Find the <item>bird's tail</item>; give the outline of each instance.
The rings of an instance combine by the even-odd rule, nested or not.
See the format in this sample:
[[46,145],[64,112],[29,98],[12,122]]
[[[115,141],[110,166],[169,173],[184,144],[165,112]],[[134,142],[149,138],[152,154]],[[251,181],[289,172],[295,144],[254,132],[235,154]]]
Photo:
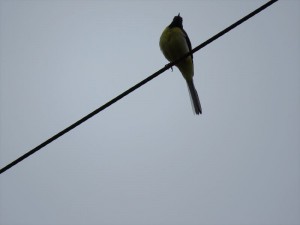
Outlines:
[[192,78],[191,80],[187,80],[187,83],[188,87],[191,100],[194,111],[197,115],[200,114],[202,114],[202,110],[200,102],[198,95],[198,94],[195,87]]

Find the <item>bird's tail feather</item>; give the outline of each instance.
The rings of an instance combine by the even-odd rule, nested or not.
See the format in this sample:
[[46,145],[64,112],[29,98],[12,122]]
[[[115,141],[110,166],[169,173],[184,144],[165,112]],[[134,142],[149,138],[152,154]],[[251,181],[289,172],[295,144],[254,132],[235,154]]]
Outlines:
[[194,85],[193,80],[187,80],[187,83],[188,87],[191,100],[192,105],[194,110],[194,114],[195,112],[198,116],[198,114],[202,114],[202,110],[200,102],[198,95],[198,94]]

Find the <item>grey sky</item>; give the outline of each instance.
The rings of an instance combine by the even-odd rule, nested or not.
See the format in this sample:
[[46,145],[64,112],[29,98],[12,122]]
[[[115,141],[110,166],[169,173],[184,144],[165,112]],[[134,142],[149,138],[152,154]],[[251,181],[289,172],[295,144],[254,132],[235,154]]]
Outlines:
[[[214,224],[247,224],[251,225],[270,224],[300,224],[300,39],[300,1],[280,1],[194,55],[195,82],[202,105],[204,115],[198,116],[193,115],[186,85],[178,70],[168,71],[0,176],[0,225],[89,224],[113,225]],[[162,67],[167,63],[159,49],[158,42],[162,31],[180,11],[183,23],[194,47],[261,5],[267,1],[47,1],[33,1],[0,0],[0,167],[4,166],[40,143]]]

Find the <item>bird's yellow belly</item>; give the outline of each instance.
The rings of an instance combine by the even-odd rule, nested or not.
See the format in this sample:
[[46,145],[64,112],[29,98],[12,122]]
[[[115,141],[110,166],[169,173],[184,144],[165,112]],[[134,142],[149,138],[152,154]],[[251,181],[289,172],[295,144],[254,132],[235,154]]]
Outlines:
[[[166,28],[161,36],[160,41],[160,47],[165,57],[171,62],[176,60],[181,57],[189,51],[188,45],[187,45],[184,34],[182,32],[179,28],[171,28],[173,29]],[[192,78],[194,73],[193,68],[193,62],[191,57],[189,56],[178,64],[176,65],[179,69],[185,78],[188,79]]]

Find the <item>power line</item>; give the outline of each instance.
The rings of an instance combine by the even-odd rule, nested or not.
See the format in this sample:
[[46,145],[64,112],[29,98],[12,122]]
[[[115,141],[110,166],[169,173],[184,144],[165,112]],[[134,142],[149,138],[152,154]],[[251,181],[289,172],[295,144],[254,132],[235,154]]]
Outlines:
[[186,54],[177,60],[171,63],[167,64],[167,65],[148,77],[127,90],[92,112],[87,115],[71,125],[53,136],[23,155],[4,167],[0,169],[0,175],[4,172],[17,164],[26,158],[33,154],[47,145],[73,129],[84,122],[97,114],[116,102],[135,90],[148,82],[156,77],[176,64],[187,56],[192,54],[214,41],[226,33],[233,29],[247,20],[260,12],[268,7],[279,0],[270,0],[265,4],[260,7],[231,25],[209,39],[193,49],[192,51]]

